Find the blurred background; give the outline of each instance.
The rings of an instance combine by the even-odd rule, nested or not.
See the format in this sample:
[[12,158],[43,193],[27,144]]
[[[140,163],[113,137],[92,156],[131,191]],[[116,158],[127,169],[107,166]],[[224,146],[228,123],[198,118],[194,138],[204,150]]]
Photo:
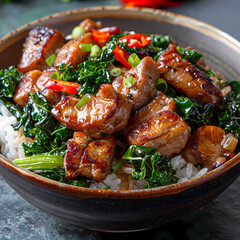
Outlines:
[[[206,240],[210,239],[217,240],[240,240],[240,207],[239,195],[240,178],[236,181],[223,193],[216,199],[201,209],[179,221],[168,224],[155,229],[138,233],[122,234],[112,234],[95,232],[70,225],[42,212],[24,200],[10,188],[4,180],[0,176],[0,239],[47,240],[79,239],[81,240],[122,239],[126,240],[131,239],[144,239],[185,240],[183,239]],[[128,7],[141,6],[159,8],[198,19],[219,28],[225,32],[240,40],[240,33],[239,29],[240,19],[239,8],[240,10],[240,0],[188,0],[182,1],[172,0],[126,0],[122,1],[114,0],[10,0],[0,0],[0,37],[30,21],[50,14],[73,9],[105,5],[122,5],[127,4]]]

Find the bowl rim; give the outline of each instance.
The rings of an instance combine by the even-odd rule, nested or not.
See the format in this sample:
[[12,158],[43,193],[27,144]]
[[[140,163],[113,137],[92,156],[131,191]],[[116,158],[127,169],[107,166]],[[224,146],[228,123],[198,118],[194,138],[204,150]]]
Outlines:
[[[162,10],[145,8],[126,8],[122,6],[103,6],[101,7],[92,7],[66,11],[49,15],[26,24],[7,34],[0,39],[0,52],[15,43],[25,35],[31,28],[44,22],[64,21],[64,18],[73,19],[83,19],[87,17],[91,18],[103,18],[107,17],[120,18],[126,18],[148,20],[157,21],[161,21],[184,26],[198,31],[215,39],[230,47],[240,54],[240,43],[234,38],[219,29],[201,21],[192,18]],[[221,166],[211,171],[200,177],[183,182],[156,188],[136,190],[108,190],[84,188],[73,186],[46,178],[24,169],[7,160],[7,159],[0,154],[0,164],[4,167],[25,179],[41,187],[61,194],[82,198],[103,198],[124,199],[151,198],[160,197],[179,193],[190,188],[199,186],[218,177],[236,165],[240,162],[240,153],[239,153]]]

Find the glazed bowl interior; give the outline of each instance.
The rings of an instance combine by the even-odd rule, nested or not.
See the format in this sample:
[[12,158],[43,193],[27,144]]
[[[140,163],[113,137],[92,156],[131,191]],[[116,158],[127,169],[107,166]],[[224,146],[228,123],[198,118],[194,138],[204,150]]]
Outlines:
[[[32,22],[14,31],[0,39],[0,69],[5,68],[11,65],[17,65],[20,59],[22,51],[22,47],[29,30],[38,25],[49,25],[58,29],[66,35],[82,20],[86,18],[90,18],[94,20],[101,20],[104,26],[119,26],[121,31],[128,30],[132,30],[143,33],[155,33],[169,35],[179,43],[184,46],[192,46],[199,50],[205,57],[206,63],[210,65],[212,69],[221,73],[229,80],[240,80],[240,70],[239,66],[240,58],[240,43],[233,38],[219,30],[209,25],[190,18],[159,10],[141,9],[126,9],[122,7],[95,7],[95,8],[75,10],[52,15]],[[47,207],[41,207],[41,203],[33,198],[29,198],[27,194],[31,194],[28,189],[22,190],[20,184],[13,182],[22,179],[26,180],[26,184],[31,184],[31,188],[34,184],[38,188],[43,188],[53,194],[60,194],[66,198],[69,196],[74,198],[91,199],[143,199],[158,198],[163,196],[174,195],[181,193],[188,189],[195,188],[219,178],[223,175],[228,173],[233,167],[231,181],[224,185],[225,188],[239,176],[239,167],[240,155],[234,157],[223,165],[201,177],[185,182],[175,184],[168,186],[151,189],[122,191],[114,190],[102,190],[82,188],[71,186],[48,179],[42,177],[21,168],[8,161],[2,156],[0,157],[1,169],[1,173],[9,184],[26,199],[46,211],[51,212]],[[93,225],[89,227],[101,229],[111,229],[111,227],[106,227]],[[147,227],[140,224],[132,229],[143,227]],[[115,229],[120,230],[125,229],[122,225],[118,229],[115,225]],[[133,228],[124,227],[128,230]],[[78,224],[76,220],[74,223]]]

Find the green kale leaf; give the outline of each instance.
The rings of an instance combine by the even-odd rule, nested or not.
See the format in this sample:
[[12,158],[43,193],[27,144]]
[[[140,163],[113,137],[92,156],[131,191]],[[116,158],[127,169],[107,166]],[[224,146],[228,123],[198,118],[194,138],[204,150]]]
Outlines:
[[134,170],[132,173],[132,178],[136,180],[144,180],[148,183],[143,187],[149,188],[167,185],[175,183],[179,180],[175,175],[174,177],[174,172],[172,166],[170,162],[170,158],[165,157],[161,155],[157,152],[155,152],[156,148],[152,147],[146,147],[135,145],[131,145],[127,151],[122,158],[126,160],[129,163],[133,165]]
[[19,73],[18,69],[13,66],[11,66],[7,69],[1,69],[0,72],[0,96],[3,96],[7,98],[13,98],[16,88],[21,78],[21,74]]
[[182,58],[187,60],[193,64],[196,64],[199,59],[203,57],[203,55],[199,53],[194,50],[189,50],[183,47],[179,46],[176,47],[177,52]]

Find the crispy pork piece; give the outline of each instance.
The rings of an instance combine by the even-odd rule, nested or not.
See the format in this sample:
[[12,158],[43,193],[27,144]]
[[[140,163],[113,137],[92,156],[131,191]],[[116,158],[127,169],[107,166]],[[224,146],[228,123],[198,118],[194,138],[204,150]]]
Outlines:
[[160,77],[164,78],[167,82],[173,86],[179,91],[186,94],[189,98],[194,99],[200,102],[209,103],[214,104],[214,106],[218,106],[222,99],[222,94],[220,90],[217,86],[213,84],[213,81],[197,68],[187,60],[183,59],[177,54],[176,50],[176,46],[170,43],[169,50],[163,53],[160,57],[157,62],[158,68],[159,74],[160,72]]
[[133,116],[129,121],[125,129],[124,130],[124,135],[126,135],[129,131],[150,118],[154,117],[157,114],[163,111],[172,110],[173,112],[176,108],[176,105],[173,99],[171,99],[167,97],[160,91],[159,90],[156,94],[155,98],[147,105]]
[[73,138],[68,140],[67,143],[67,151],[64,158],[64,165],[66,173],[66,179],[69,180],[79,175],[78,169],[79,169],[81,161],[81,158],[84,150],[87,146],[88,144],[91,140],[91,138],[89,137],[84,133],[80,131],[75,131],[74,134]]
[[59,31],[53,28],[48,27],[44,26],[38,26],[40,27],[36,27],[29,32],[27,39],[24,45],[23,54],[18,66],[19,71],[23,73],[25,73],[29,71],[34,69],[43,70],[47,68],[48,67],[45,61],[47,58],[59,48],[62,47],[63,43],[64,35]]
[[92,20],[88,18],[86,19],[79,24],[79,26],[83,27],[84,28],[86,32],[90,32],[94,29],[97,29],[95,30],[102,28],[102,23],[100,21],[96,22],[95,22]]
[[96,97],[92,95],[86,103],[81,107],[77,109],[76,105],[79,101],[79,99],[67,96],[63,96],[61,100],[52,111],[53,116],[62,124],[74,130],[79,130],[83,131],[88,135],[95,138],[101,138],[104,134],[112,134],[119,131],[125,127],[129,118],[131,110],[131,103],[129,103],[127,97],[124,96],[116,92],[113,87],[109,84],[103,84],[100,88],[98,93]]
[[24,107],[28,102],[29,98],[28,93],[30,92],[34,92],[38,91],[38,90],[35,84],[36,84],[37,79],[42,75],[41,71],[37,70],[33,70],[28,72],[21,78],[21,79],[16,89],[13,100],[14,100],[15,104],[16,102],[19,106]]
[[61,64],[67,64],[65,65],[71,64],[75,70],[76,69],[77,69],[78,64],[79,64],[84,61],[89,54],[89,52],[85,52],[81,49],[80,44],[85,43],[93,43],[93,40],[92,33],[88,33],[86,34],[85,34],[79,38],[75,39],[73,39],[68,42],[60,49],[58,53],[54,64],[55,68],[57,68],[61,66]]
[[105,179],[109,173],[111,168],[111,163],[113,159],[116,147],[116,140],[114,136],[106,136],[102,139],[96,140],[91,141],[87,135],[82,132],[75,132],[73,139],[68,140],[67,145],[67,151],[65,156],[64,161],[66,172],[66,179],[69,180],[72,178],[79,176],[84,176],[88,178],[94,178],[98,182]]
[[[152,100],[153,100],[155,95],[157,91],[156,86],[156,82],[159,77],[159,75],[156,64],[151,57],[144,57],[141,61],[137,67],[133,68],[126,72],[124,76],[120,76],[115,79],[112,84],[115,90],[123,95],[128,96],[131,101],[133,105],[132,111],[135,112],[140,109],[146,105]],[[127,87],[124,83],[124,81],[129,75],[134,79],[134,83],[131,87]]]
[[41,76],[37,79],[36,83],[36,87],[38,88],[41,93],[42,94],[47,98],[48,102],[52,105],[56,105],[61,99],[61,93],[54,90],[45,88],[43,85],[44,83],[50,79],[51,74],[57,71],[54,67],[52,67],[43,71]]
[[186,122],[174,112],[169,110],[170,111],[164,111],[157,114],[143,123],[132,129],[127,135],[127,139],[130,145],[134,144],[149,147],[157,147],[156,151],[161,153],[162,155],[169,156],[173,154],[179,153],[185,146],[190,136],[190,128]]
[[185,160],[195,165],[200,164],[205,167],[206,167],[210,170],[217,167],[221,165],[231,158],[235,155],[234,151],[236,147],[238,140],[234,138],[232,134],[228,134],[226,135],[223,129],[215,126],[206,125],[199,128],[196,132],[191,138],[187,146],[184,150],[182,154]]

